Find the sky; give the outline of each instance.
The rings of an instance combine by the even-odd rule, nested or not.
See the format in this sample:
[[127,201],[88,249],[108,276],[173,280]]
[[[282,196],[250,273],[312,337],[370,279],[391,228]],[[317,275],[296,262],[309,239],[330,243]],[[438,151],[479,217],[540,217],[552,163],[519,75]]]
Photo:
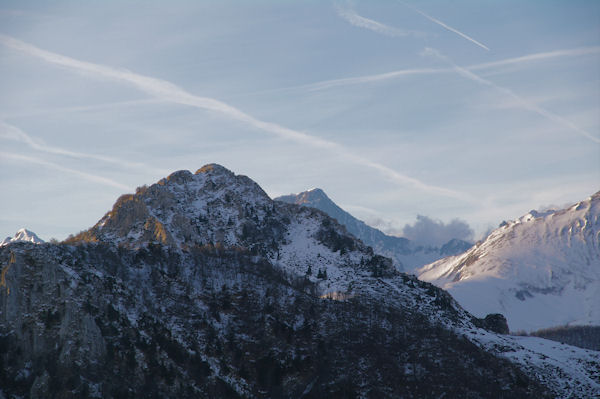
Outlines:
[[397,235],[418,231],[421,223],[446,230],[456,226],[478,238],[504,220],[517,218],[530,210],[564,206],[584,199],[600,189],[600,2],[594,1],[318,1],[117,1],[95,2],[61,1],[44,2],[0,0],[0,235],[9,236],[24,226],[45,239],[63,239],[95,224],[120,196],[184,168],[193,171],[212,162],[254,179],[272,197],[321,187],[336,204],[375,227]]

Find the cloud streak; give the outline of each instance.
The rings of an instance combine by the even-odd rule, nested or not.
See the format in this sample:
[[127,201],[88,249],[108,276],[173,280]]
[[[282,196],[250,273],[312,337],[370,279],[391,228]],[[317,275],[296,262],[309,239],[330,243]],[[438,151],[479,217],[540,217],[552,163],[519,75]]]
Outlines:
[[404,76],[446,73],[450,71],[450,69],[435,68],[423,68],[421,69],[411,69],[399,70],[386,73],[349,78],[334,79],[296,87],[294,88],[304,88],[310,91],[315,91],[322,90],[334,87],[377,82]]
[[86,112],[90,112],[115,108],[141,106],[162,103],[162,101],[155,99],[146,99],[142,100],[135,100],[106,103],[80,106],[71,106],[51,108],[36,109],[32,109],[22,113],[0,114],[0,119],[7,119],[28,117],[47,114],[67,113]]
[[62,148],[49,145],[33,138],[22,130],[15,126],[9,124],[4,121],[0,120],[0,139],[16,141],[24,143],[32,149],[48,153],[65,156],[73,158],[95,160],[104,162],[114,164],[122,168],[134,168],[146,170],[152,170],[158,173],[163,174],[168,173],[168,171],[152,168],[142,163],[132,162],[110,157],[72,151]]
[[418,13],[429,20],[456,34],[473,43],[489,52],[491,50],[485,45],[471,37],[450,26],[439,20],[435,18],[412,6],[402,2],[399,2],[402,4]]
[[493,82],[483,78],[468,70],[458,65],[435,49],[426,48],[423,54],[434,57],[451,65],[458,74],[468,79],[478,83],[492,88],[515,100],[518,105],[523,109],[531,111],[580,135],[596,143],[600,143],[600,138],[596,137],[568,120],[541,107],[526,100],[509,89],[498,85]]
[[4,160],[5,159],[14,161],[31,163],[54,169],[63,172],[72,174],[91,182],[113,187],[125,191],[132,189],[129,186],[122,184],[111,179],[77,170],[69,168],[50,162],[38,158],[17,154],[2,152],[0,152],[0,159]]
[[[305,89],[311,91],[323,90],[335,87],[372,83],[407,76],[439,74],[456,72],[453,68],[419,68],[415,69],[410,69],[398,70],[384,73],[345,78],[327,80],[278,90]],[[520,65],[549,59],[569,57],[574,57],[597,54],[600,54],[600,46],[586,47],[571,49],[555,50],[555,51],[535,53],[523,56],[467,66],[465,69],[473,71],[478,70],[487,70],[503,66]]]
[[423,32],[408,30],[404,30],[389,26],[374,20],[361,16],[353,10],[336,5],[335,7],[338,15],[352,25],[360,28],[364,28],[380,34],[392,37],[404,37],[408,36],[419,37],[427,37],[428,35]]
[[118,81],[131,85],[148,94],[164,101],[189,106],[214,112],[258,130],[313,147],[327,150],[355,163],[375,170],[395,183],[410,185],[418,189],[435,194],[460,199],[466,201],[473,201],[467,194],[442,187],[427,184],[417,179],[396,171],[380,163],[374,162],[357,155],[340,145],[334,142],[316,137],[270,122],[263,121],[221,101],[212,98],[197,96],[167,81],[137,74],[130,71],[78,60],[42,49],[9,36],[0,35],[0,44],[62,67],[92,76]]
[[[389,26],[375,20],[364,17],[360,15],[352,9],[335,5],[336,11],[339,16],[354,26],[367,29],[380,34],[392,37],[403,37],[410,36],[422,38],[429,36],[427,33],[418,31],[409,30],[405,30]],[[484,49],[489,52],[490,50],[487,46],[462,32],[429,15],[422,11],[406,3],[400,2],[400,3],[418,13],[429,20],[458,35]]]
[[546,52],[542,52],[530,54],[523,56],[485,63],[478,64],[466,67],[469,70],[483,70],[502,66],[515,65],[538,61],[555,58],[574,57],[597,54],[600,54],[600,46],[592,46],[590,47],[585,47],[570,49],[564,49]]

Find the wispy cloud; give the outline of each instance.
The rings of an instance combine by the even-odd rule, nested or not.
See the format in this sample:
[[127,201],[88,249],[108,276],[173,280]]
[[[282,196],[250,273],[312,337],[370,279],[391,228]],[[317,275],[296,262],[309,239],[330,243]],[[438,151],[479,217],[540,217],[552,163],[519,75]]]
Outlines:
[[153,170],[158,173],[164,174],[169,172],[162,169],[156,169],[148,166],[142,163],[127,161],[111,157],[87,153],[77,152],[62,148],[49,145],[39,140],[35,139],[16,126],[9,124],[4,121],[0,120],[0,139],[16,141],[21,142],[36,150],[48,153],[75,158],[82,159],[96,160],[117,165],[122,168],[136,168],[144,170]]
[[377,21],[361,16],[352,9],[343,7],[339,5],[335,5],[336,13],[342,18],[354,26],[367,29],[380,34],[392,37],[403,37],[410,36],[423,38],[429,35],[421,31],[405,30],[389,26]]
[[568,120],[537,105],[523,98],[509,89],[498,85],[491,81],[483,78],[470,71],[465,68],[459,66],[435,49],[426,48],[423,55],[431,56],[450,64],[457,73],[466,78],[473,81],[492,88],[515,100],[522,108],[536,113],[551,121],[560,125],[596,143],[600,143],[600,138],[596,137]]
[[537,61],[555,58],[574,57],[597,54],[600,53],[600,46],[593,46],[589,47],[585,47],[570,49],[564,49],[546,52],[533,53],[523,56],[517,57],[491,62],[478,64],[466,67],[466,69],[473,70],[483,70],[503,66],[524,64]]
[[0,114],[0,119],[6,119],[28,117],[40,115],[50,114],[82,112],[98,111],[117,108],[149,105],[161,103],[162,101],[155,99],[145,99],[141,100],[121,101],[89,105],[77,106],[53,107],[37,109],[29,109],[25,112],[15,113]]
[[449,69],[435,68],[423,68],[419,69],[411,69],[399,70],[380,74],[368,75],[357,77],[336,79],[318,82],[311,84],[294,87],[297,88],[303,88],[312,91],[322,90],[340,86],[371,83],[396,78],[403,76],[418,75],[442,73],[446,73],[450,71]]
[[[454,68],[418,68],[414,69],[405,69],[377,74],[368,75],[346,78],[334,79],[280,89],[275,90],[285,90],[302,89],[312,91],[324,90],[335,87],[372,83],[407,76],[437,74],[454,72]],[[571,49],[565,49],[546,52],[533,53],[524,56],[509,58],[491,62],[476,64],[465,67],[468,70],[488,70],[505,66],[521,66],[526,64],[549,59],[569,57],[576,57],[596,54],[600,54],[600,46],[586,47]]]
[[280,137],[317,148],[328,150],[336,155],[340,155],[350,161],[375,170],[392,181],[405,185],[410,185],[418,189],[435,194],[457,198],[467,201],[471,198],[466,194],[442,187],[427,184],[417,179],[396,171],[380,163],[369,160],[355,154],[339,144],[273,123],[260,120],[236,108],[218,100],[212,98],[197,96],[167,81],[138,74],[129,71],[78,60],[42,49],[9,36],[0,35],[0,44],[39,58],[50,63],[93,76],[105,78],[129,84],[154,97],[164,101],[198,108],[215,112],[242,123],[250,127],[273,134]]
[[37,158],[19,154],[0,152],[0,160],[11,160],[17,162],[25,162],[39,165],[75,175],[88,181],[114,187],[126,191],[132,189],[129,186],[122,184],[111,179],[96,175],[69,168]]
[[399,2],[402,4],[420,14],[431,21],[456,34],[488,51],[491,50],[485,45],[471,37],[454,28],[435,18],[412,6],[403,2]]

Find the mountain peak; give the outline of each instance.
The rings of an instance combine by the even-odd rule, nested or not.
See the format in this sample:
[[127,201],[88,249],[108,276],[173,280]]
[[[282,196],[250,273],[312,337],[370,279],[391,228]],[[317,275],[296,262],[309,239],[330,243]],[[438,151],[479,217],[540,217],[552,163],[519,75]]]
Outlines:
[[327,195],[321,188],[313,188],[296,194],[294,193],[277,197],[276,200],[299,205],[305,205],[313,207],[321,209],[314,204],[318,202],[322,204],[325,203],[329,206],[337,206]]
[[309,204],[319,202],[325,205],[331,207],[336,206],[334,202],[330,199],[322,189],[318,188],[314,188],[295,195],[296,199],[294,202],[300,205],[304,204],[308,204],[314,207],[314,205]]
[[195,172],[196,175],[201,174],[222,174],[229,175],[233,176],[235,174],[233,172],[226,168],[218,164],[214,163],[210,163],[205,165],[199,169]]
[[9,243],[18,242],[31,242],[37,244],[44,243],[44,241],[38,237],[35,233],[25,228],[22,228],[17,231],[13,237],[8,237],[3,240],[0,244],[0,246],[8,245]]
[[68,241],[112,242],[117,244],[135,247],[153,242],[177,246],[221,243],[225,245],[240,245],[243,233],[248,231],[250,223],[260,223],[272,207],[270,198],[255,182],[243,175],[236,175],[229,170],[217,164],[208,164],[201,168],[194,174],[187,170],[177,171],[151,185],[138,188],[135,194],[125,194],[116,201],[113,207],[95,226]]
[[315,187],[315,188],[310,189],[305,192],[317,195],[321,195],[326,197],[326,195],[324,191],[320,188]]

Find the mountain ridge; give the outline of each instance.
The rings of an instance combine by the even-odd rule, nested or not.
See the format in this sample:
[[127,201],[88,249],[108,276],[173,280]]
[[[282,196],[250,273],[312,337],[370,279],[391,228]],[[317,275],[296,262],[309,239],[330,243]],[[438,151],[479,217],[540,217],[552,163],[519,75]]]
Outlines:
[[440,247],[428,247],[415,244],[406,238],[388,235],[356,218],[333,202],[322,189],[316,188],[304,192],[276,197],[274,200],[312,207],[325,212],[347,228],[349,232],[373,248],[376,253],[393,259],[397,268],[402,271],[411,272],[424,265],[446,256],[462,253],[473,245],[460,239],[452,239]]
[[418,277],[449,290],[464,306],[475,314],[487,312],[501,312],[507,316],[511,329],[531,331],[566,325],[600,325],[600,312],[597,301],[600,291],[600,191],[588,198],[564,209],[540,212],[532,211],[513,221],[504,222],[483,241],[462,255],[446,258],[425,266],[419,270]]

